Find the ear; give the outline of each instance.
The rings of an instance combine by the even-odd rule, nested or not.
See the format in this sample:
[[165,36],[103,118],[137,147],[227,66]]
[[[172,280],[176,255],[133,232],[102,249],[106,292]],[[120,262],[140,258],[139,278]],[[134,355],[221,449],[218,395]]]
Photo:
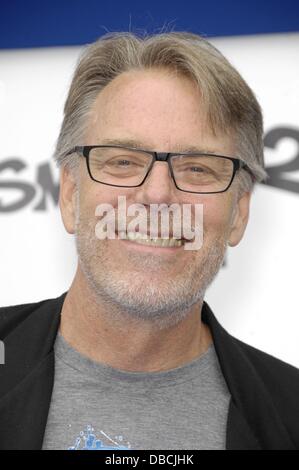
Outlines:
[[71,170],[63,165],[60,172],[60,186],[59,201],[59,205],[64,226],[67,232],[74,235],[75,229],[76,212],[77,184],[75,176]]
[[235,204],[234,212],[232,218],[232,222],[229,236],[228,241],[228,245],[233,247],[237,245],[241,240],[245,231],[248,222],[250,205],[251,193],[246,191],[238,200]]

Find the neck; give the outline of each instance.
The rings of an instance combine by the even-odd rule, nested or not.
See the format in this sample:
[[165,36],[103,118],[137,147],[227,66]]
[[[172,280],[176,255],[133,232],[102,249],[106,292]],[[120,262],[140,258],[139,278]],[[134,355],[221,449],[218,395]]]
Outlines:
[[185,364],[202,355],[212,342],[212,336],[208,327],[201,320],[201,313],[202,303],[194,305],[181,322],[170,327],[159,329],[150,321],[139,320],[131,317],[127,312],[123,312],[106,300],[96,297],[79,268],[66,297],[62,309],[61,315],[60,332],[66,341],[80,353],[97,362],[101,362],[118,369],[129,371],[146,371],[150,372],[168,370]]

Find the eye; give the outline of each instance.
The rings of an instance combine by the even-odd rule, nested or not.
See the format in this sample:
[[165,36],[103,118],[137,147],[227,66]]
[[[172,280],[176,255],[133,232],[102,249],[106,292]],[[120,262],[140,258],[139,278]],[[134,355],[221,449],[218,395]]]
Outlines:
[[115,162],[119,165],[117,166],[128,166],[133,162],[123,159],[122,160],[118,160]]
[[190,167],[191,170],[195,172],[201,172],[206,171],[201,167]]
[[201,166],[194,166],[196,165],[187,166],[187,165],[182,168],[183,173],[184,172],[199,173],[211,173],[211,169]]

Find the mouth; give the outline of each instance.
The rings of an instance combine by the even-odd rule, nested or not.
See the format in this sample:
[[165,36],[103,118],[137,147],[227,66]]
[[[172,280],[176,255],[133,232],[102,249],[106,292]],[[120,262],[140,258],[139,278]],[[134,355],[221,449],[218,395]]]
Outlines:
[[177,248],[181,247],[185,244],[186,240],[184,239],[179,239],[172,237],[167,238],[157,237],[151,238],[146,234],[138,232],[120,232],[116,235],[122,240],[132,242],[141,245],[150,247],[165,248]]

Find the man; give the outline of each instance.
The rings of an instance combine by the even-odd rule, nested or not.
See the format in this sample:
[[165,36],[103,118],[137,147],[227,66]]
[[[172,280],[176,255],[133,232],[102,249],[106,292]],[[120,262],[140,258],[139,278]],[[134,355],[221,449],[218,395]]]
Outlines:
[[[201,37],[191,33],[169,32],[141,38],[131,33],[109,33],[85,49],[76,70],[65,106],[65,114],[54,157],[61,169],[60,206],[63,222],[67,232],[75,236],[78,255],[77,271],[69,290],[57,298],[30,304],[2,308],[0,335],[5,344],[6,364],[1,368],[0,429],[0,448],[7,449],[299,449],[299,370],[231,336],[219,323],[204,298],[206,290],[221,267],[228,246],[233,247],[241,241],[248,221],[250,201],[254,184],[264,179],[262,113],[253,92],[220,52]],[[174,227],[163,239],[161,219],[157,236],[151,238],[152,207],[192,207],[191,220],[194,238],[202,221],[202,245],[189,250],[192,238],[174,236]],[[132,230],[133,211],[119,219],[121,196],[130,207],[143,209],[142,218],[150,224]],[[109,226],[115,236],[98,237],[98,224],[103,218],[98,205],[117,218],[117,223]],[[196,219],[196,208],[203,209],[203,219]]]

